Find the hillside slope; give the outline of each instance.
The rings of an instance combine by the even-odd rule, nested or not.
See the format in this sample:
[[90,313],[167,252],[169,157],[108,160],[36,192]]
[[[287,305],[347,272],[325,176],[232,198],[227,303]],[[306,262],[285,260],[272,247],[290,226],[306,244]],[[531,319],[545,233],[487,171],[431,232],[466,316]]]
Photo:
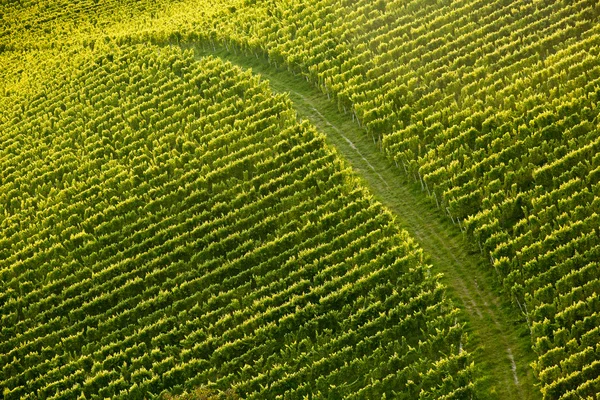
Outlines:
[[545,398],[589,398],[600,392],[599,280],[600,276],[600,129],[598,115],[600,79],[600,7],[596,1],[422,1],[275,1],[227,10],[214,30],[198,29],[189,39],[198,38],[251,54],[266,56],[273,67],[281,66],[317,85],[341,110],[353,116],[390,161],[423,186],[435,205],[470,236],[474,247],[483,253],[513,303],[526,319],[538,359],[533,365]]
[[311,125],[298,122],[286,95],[275,95],[255,76],[213,57],[196,61],[190,52],[153,46],[102,48],[76,62],[65,61],[55,66],[56,77],[42,84],[45,91],[20,98],[0,118],[0,193],[3,212],[0,218],[0,388],[5,399],[90,397],[140,399],[202,386],[219,391],[231,390],[245,398],[305,397],[348,398],[465,398],[472,393],[472,362],[460,345],[464,338],[458,310],[446,298],[443,286],[423,261],[423,251],[395,223],[392,216],[360,186]]
[[0,88],[11,97],[22,89],[39,86],[29,67],[46,59],[38,54],[71,50],[87,52],[102,42],[180,44],[186,42],[214,47],[221,46],[259,58],[266,57],[271,66],[285,68],[314,84],[334,102],[340,112],[345,112],[365,128],[383,156],[398,166],[400,179],[410,177],[419,183],[435,205],[468,235],[474,248],[490,261],[487,270],[501,282],[506,296],[526,321],[537,359],[533,366],[545,398],[593,398],[600,390],[599,276],[600,242],[600,174],[598,100],[600,83],[600,5],[590,0],[403,1],[269,0],[122,2],[86,0],[72,2],[64,0],[51,6],[50,2],[6,2],[1,9],[0,60],[7,67],[0,70]]
[[435,206],[430,203],[418,184],[411,185],[404,180],[399,179],[396,166],[384,159],[371,140],[358,125],[338,111],[336,106],[301,77],[292,75],[286,70],[273,68],[267,64],[265,59],[232,52],[221,49],[215,53],[211,45],[196,49],[200,55],[213,55],[249,69],[267,79],[274,92],[288,93],[295,109],[301,117],[307,119],[326,135],[326,139],[352,166],[354,171],[380,202],[395,214],[397,223],[409,232],[431,260],[433,271],[444,273],[442,279],[456,305],[464,311],[460,317],[467,321],[468,339],[462,346],[473,355],[477,370],[474,375],[477,381],[476,394],[481,399],[536,399],[540,397],[530,364],[534,359],[528,330],[523,317],[502,299],[493,276],[481,266],[487,261],[477,252],[469,251],[459,228],[441,216],[436,216]]

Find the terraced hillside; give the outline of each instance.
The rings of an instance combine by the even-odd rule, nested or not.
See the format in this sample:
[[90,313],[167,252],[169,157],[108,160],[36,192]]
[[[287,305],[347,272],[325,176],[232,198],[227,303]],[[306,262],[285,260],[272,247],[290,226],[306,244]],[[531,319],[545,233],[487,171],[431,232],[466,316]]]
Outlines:
[[213,57],[196,61],[190,52],[152,46],[99,49],[81,61],[59,66],[62,74],[44,84],[45,91],[22,99],[2,114],[1,180],[0,297],[0,385],[4,398],[140,398],[202,386],[217,391],[231,390],[245,398],[305,397],[370,398],[394,395],[405,398],[463,398],[472,392],[470,356],[460,348],[464,330],[438,279],[422,261],[423,254],[411,238],[396,227],[391,215],[360,186],[312,126],[297,121],[287,96],[275,95],[256,76]]

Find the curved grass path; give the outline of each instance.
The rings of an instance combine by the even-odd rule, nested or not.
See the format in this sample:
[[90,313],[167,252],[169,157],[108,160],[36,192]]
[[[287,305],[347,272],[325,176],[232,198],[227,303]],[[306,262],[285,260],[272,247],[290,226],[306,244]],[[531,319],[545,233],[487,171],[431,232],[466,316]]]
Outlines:
[[305,80],[286,71],[268,65],[266,59],[232,53],[224,49],[214,48],[205,49],[196,47],[198,57],[208,55],[217,56],[261,75],[269,81],[273,92],[288,92],[299,117],[307,119],[326,134],[328,143],[340,153],[375,196],[379,200],[395,213],[398,224],[409,232],[419,243],[429,257],[435,271],[445,274],[442,281],[448,288],[448,294],[463,311],[470,342],[463,345],[474,355],[475,362],[479,367],[477,387],[478,396],[483,399],[536,399],[541,397],[529,365],[534,358],[526,323],[506,301],[500,292],[487,263],[477,252],[469,251],[470,246],[456,227],[436,209],[435,205],[421,190],[421,186],[411,181],[380,153],[372,138],[353,122],[351,116],[341,114],[333,103]]

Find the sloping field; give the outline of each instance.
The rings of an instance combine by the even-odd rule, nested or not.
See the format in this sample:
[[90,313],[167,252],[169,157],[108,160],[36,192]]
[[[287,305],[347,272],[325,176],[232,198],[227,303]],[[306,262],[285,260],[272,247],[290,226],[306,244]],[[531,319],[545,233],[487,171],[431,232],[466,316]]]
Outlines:
[[[521,314],[537,358],[532,365],[544,399],[596,399],[600,390],[600,228],[600,137],[598,113],[600,90],[600,7],[596,1],[537,0],[453,1],[399,0],[388,1],[322,0],[109,2],[89,0],[52,2],[6,2],[0,10],[0,74],[3,140],[1,149],[10,161],[25,160],[18,164],[2,164],[2,238],[3,270],[27,273],[32,252],[13,246],[13,241],[27,243],[27,229],[36,229],[32,218],[13,217],[27,210],[45,210],[37,199],[40,193],[58,204],[80,198],[73,195],[57,197],[73,182],[99,173],[75,170],[81,165],[78,154],[117,154],[119,144],[132,135],[144,141],[157,126],[173,134],[166,149],[148,144],[148,155],[174,148],[183,155],[188,114],[175,108],[163,115],[142,108],[126,113],[89,114],[97,118],[123,118],[124,124],[89,125],[88,115],[59,102],[76,94],[78,103],[94,105],[106,102],[116,108],[128,107],[112,87],[143,84],[110,70],[103,87],[81,82],[87,75],[72,71],[76,59],[85,64],[136,43],[170,45],[199,45],[215,51],[220,47],[265,60],[273,68],[283,68],[306,79],[363,128],[383,157],[396,165],[398,180],[409,177],[419,183],[431,202],[465,233],[471,248],[482,253],[507,298]],[[50,246],[46,260],[62,271],[74,255],[70,248],[61,253]],[[79,130],[95,129],[108,138],[90,149]],[[229,176],[239,179],[262,179],[240,169],[227,169],[224,187],[230,187]],[[150,70],[143,63],[138,67],[151,83],[161,82],[163,67]],[[2,307],[12,306],[26,288],[3,292]],[[51,226],[81,224],[56,210]],[[168,168],[162,163],[178,157],[168,155],[153,167],[185,171],[189,159]],[[219,128],[221,106],[205,111],[215,130]],[[56,138],[49,157],[37,143]],[[31,179],[30,174],[45,170],[52,183],[43,186],[44,178]],[[183,107],[188,93],[164,100]],[[70,134],[77,151],[62,151]],[[265,122],[278,132],[286,127],[278,120]],[[198,174],[204,179],[214,173],[212,163]],[[154,181],[165,185],[175,179],[170,173]],[[57,233],[52,243],[68,242],[71,238]],[[17,326],[3,324],[9,341]],[[109,210],[112,197],[120,198],[113,192],[100,207]],[[67,70],[54,81],[48,71]],[[19,316],[18,309],[9,308],[5,318]],[[253,152],[258,143],[248,141],[246,152]],[[127,216],[119,210],[113,214],[116,221]],[[152,121],[151,128],[138,125],[144,120]],[[3,276],[3,286],[17,278]],[[95,171],[112,166],[98,163]],[[289,119],[296,124],[288,102]],[[97,50],[109,43],[113,50]],[[175,76],[185,76],[186,71],[176,70]],[[75,228],[59,232],[79,233]],[[134,107],[137,97],[128,101]]]
[[600,392],[599,280],[600,276],[600,135],[597,105],[600,87],[600,7],[594,1],[496,1],[492,2],[360,1],[337,2],[325,0],[310,2],[278,2],[260,7],[246,7],[223,16],[220,28],[204,38],[251,53],[266,55],[271,65],[282,66],[316,84],[344,112],[351,113],[385,155],[404,173],[419,181],[433,202],[466,232],[473,244],[486,256],[515,307],[523,313],[529,327],[538,361],[533,364],[545,398],[591,398]]
[[[419,183],[407,184],[407,177],[400,180],[395,165],[384,158],[368,136],[349,116],[341,114],[327,96],[318,92],[300,76],[294,76],[285,70],[272,68],[262,59],[222,49],[216,53],[221,58],[259,73],[266,78],[274,91],[283,93],[288,92],[299,115],[310,120],[318,129],[326,134],[326,139],[351,165],[355,172],[378,200],[394,214],[397,224],[411,234],[423,249],[426,257],[431,260],[433,271],[443,274],[441,282],[448,287],[448,295],[462,311],[459,318],[465,320],[468,339],[462,346],[471,354],[477,368],[473,376],[477,383],[475,393],[478,398],[493,399],[538,399],[540,395],[530,364],[535,358],[525,320],[508,300],[499,295],[496,278],[486,266],[487,261],[479,253],[465,246],[464,237],[458,226],[452,224],[451,220],[435,211],[435,207],[423,193]],[[198,54],[215,54],[212,47],[198,48]]]
[[462,327],[438,280],[422,262],[422,252],[408,235],[397,228],[390,213],[361,188],[317,132],[307,123],[298,123],[287,96],[275,95],[255,76],[212,57],[195,61],[190,52],[152,46],[100,50],[80,64],[61,65],[62,75],[44,84],[46,90],[6,109],[1,122],[2,199],[0,277],[1,330],[0,335],[0,386],[5,399],[102,397],[140,398],[202,386],[219,391],[230,389],[245,398],[305,397],[379,398],[384,394],[410,398],[463,397],[472,391],[468,354],[461,350]]

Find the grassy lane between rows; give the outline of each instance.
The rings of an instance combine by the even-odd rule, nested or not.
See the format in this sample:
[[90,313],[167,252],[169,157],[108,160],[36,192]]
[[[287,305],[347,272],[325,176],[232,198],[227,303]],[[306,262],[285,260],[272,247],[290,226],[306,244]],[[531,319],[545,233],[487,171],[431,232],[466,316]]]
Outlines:
[[331,101],[303,78],[269,65],[267,60],[217,48],[203,48],[199,45],[196,49],[198,57],[210,55],[220,57],[246,69],[251,69],[269,81],[273,91],[288,93],[300,118],[307,119],[326,135],[328,143],[351,165],[356,173],[377,199],[395,213],[397,223],[415,237],[427,254],[435,272],[441,272],[444,276],[442,280],[447,287],[449,295],[462,310],[469,334],[469,342],[464,344],[466,350],[472,353],[479,368],[478,393],[482,399],[535,399],[541,397],[529,364],[535,359],[531,348],[529,332],[525,321],[505,299],[487,261],[466,240],[458,228],[436,208],[436,204],[422,191],[421,186],[385,158],[372,138],[352,120],[351,116],[340,113]]

